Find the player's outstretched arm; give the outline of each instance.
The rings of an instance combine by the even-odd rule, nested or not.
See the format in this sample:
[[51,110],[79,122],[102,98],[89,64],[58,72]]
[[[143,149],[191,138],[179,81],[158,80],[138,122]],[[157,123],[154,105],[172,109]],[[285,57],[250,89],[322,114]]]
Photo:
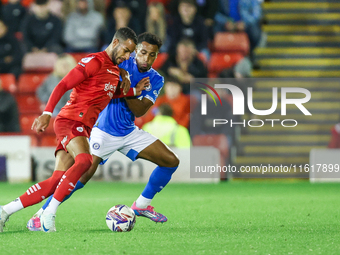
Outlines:
[[65,94],[66,91],[73,88],[80,83],[85,79],[85,76],[82,71],[77,68],[73,68],[59,83],[54,89],[49,99],[45,108],[45,110],[42,115],[35,119],[32,125],[31,129],[36,131],[38,133],[45,131],[49,124],[52,113],[56,105],[59,101],[61,97]]

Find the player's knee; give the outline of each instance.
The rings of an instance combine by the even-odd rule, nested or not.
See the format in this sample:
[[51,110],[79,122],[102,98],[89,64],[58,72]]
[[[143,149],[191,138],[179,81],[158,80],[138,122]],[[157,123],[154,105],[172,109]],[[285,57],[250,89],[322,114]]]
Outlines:
[[85,153],[81,153],[83,154],[79,154],[76,158],[77,164],[83,169],[86,171],[87,170],[91,167],[93,160],[92,155]]
[[180,163],[178,156],[173,153],[169,153],[167,156],[166,163],[166,167],[176,167],[179,165],[179,161]]

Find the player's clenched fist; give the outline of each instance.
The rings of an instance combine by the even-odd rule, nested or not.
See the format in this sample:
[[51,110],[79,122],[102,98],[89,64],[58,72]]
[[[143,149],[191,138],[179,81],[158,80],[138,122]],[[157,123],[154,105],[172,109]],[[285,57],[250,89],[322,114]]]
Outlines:
[[46,114],[42,114],[42,115],[35,119],[32,125],[31,129],[36,131],[39,135],[40,132],[44,132],[47,127],[48,127],[51,117],[50,115]]

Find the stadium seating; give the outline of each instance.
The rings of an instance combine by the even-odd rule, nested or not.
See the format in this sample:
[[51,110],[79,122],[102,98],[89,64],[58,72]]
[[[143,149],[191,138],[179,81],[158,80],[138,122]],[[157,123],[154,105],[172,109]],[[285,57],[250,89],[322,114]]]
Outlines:
[[40,115],[37,114],[21,114],[20,117],[20,123],[21,129],[23,134],[34,134],[34,133],[31,129],[33,123],[35,119],[36,118]]
[[7,74],[1,74],[0,77],[2,83],[2,87],[3,89],[12,93],[15,93],[17,91],[16,80],[14,75],[9,73]]
[[24,73],[19,77],[18,88],[18,92],[21,93],[36,93],[37,88],[41,85],[42,82],[46,79],[47,75],[48,74],[34,73]]
[[[192,142],[193,146],[211,146],[217,148],[220,152],[220,165],[222,166],[226,166],[226,162],[229,158],[229,149],[228,140],[225,134],[209,134],[207,135],[198,135],[194,136]],[[227,176],[223,173],[221,173],[221,179],[225,179]]]
[[41,103],[37,97],[36,98],[35,94],[19,94],[15,96],[18,104],[19,112],[22,113],[29,114],[27,113],[34,114],[41,114],[41,112],[40,107]]
[[22,63],[23,68],[24,72],[52,72],[54,67],[55,62],[56,62],[58,57],[56,53],[35,52],[31,52],[33,53],[26,53],[24,57]]
[[208,66],[209,76],[211,78],[216,77],[218,73],[220,73],[223,69],[227,69],[232,67],[245,56],[239,53],[231,53],[213,52],[211,56],[210,62]]
[[229,155],[229,149],[228,140],[225,134],[208,134],[206,135],[197,135],[193,137],[193,141],[192,142],[194,146],[212,146],[218,149],[219,149],[221,157],[221,161],[224,161],[223,165],[225,165],[225,160],[228,159]]
[[215,52],[237,53],[239,53],[245,56],[249,54],[249,41],[248,37],[246,33],[234,33],[224,32],[220,32],[215,35],[213,43],[213,48]]

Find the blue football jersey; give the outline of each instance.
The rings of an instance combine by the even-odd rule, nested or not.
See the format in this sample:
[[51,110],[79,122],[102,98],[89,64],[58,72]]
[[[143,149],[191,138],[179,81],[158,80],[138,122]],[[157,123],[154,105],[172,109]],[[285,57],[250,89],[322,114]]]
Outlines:
[[[105,109],[100,113],[97,121],[94,127],[97,127],[105,132],[110,134],[114,136],[124,136],[132,132],[136,127],[134,123],[135,117],[133,113],[130,110],[124,98],[119,98],[115,99],[112,99]],[[135,58],[136,57],[131,57],[119,65],[119,67],[124,69],[129,72],[130,76],[131,83],[131,87],[135,87],[140,80],[146,77],[150,77],[150,86],[146,88],[138,98],[141,100],[145,97],[154,103],[156,100],[164,84],[164,79],[157,71],[152,68],[146,72],[143,73],[139,72]]]

